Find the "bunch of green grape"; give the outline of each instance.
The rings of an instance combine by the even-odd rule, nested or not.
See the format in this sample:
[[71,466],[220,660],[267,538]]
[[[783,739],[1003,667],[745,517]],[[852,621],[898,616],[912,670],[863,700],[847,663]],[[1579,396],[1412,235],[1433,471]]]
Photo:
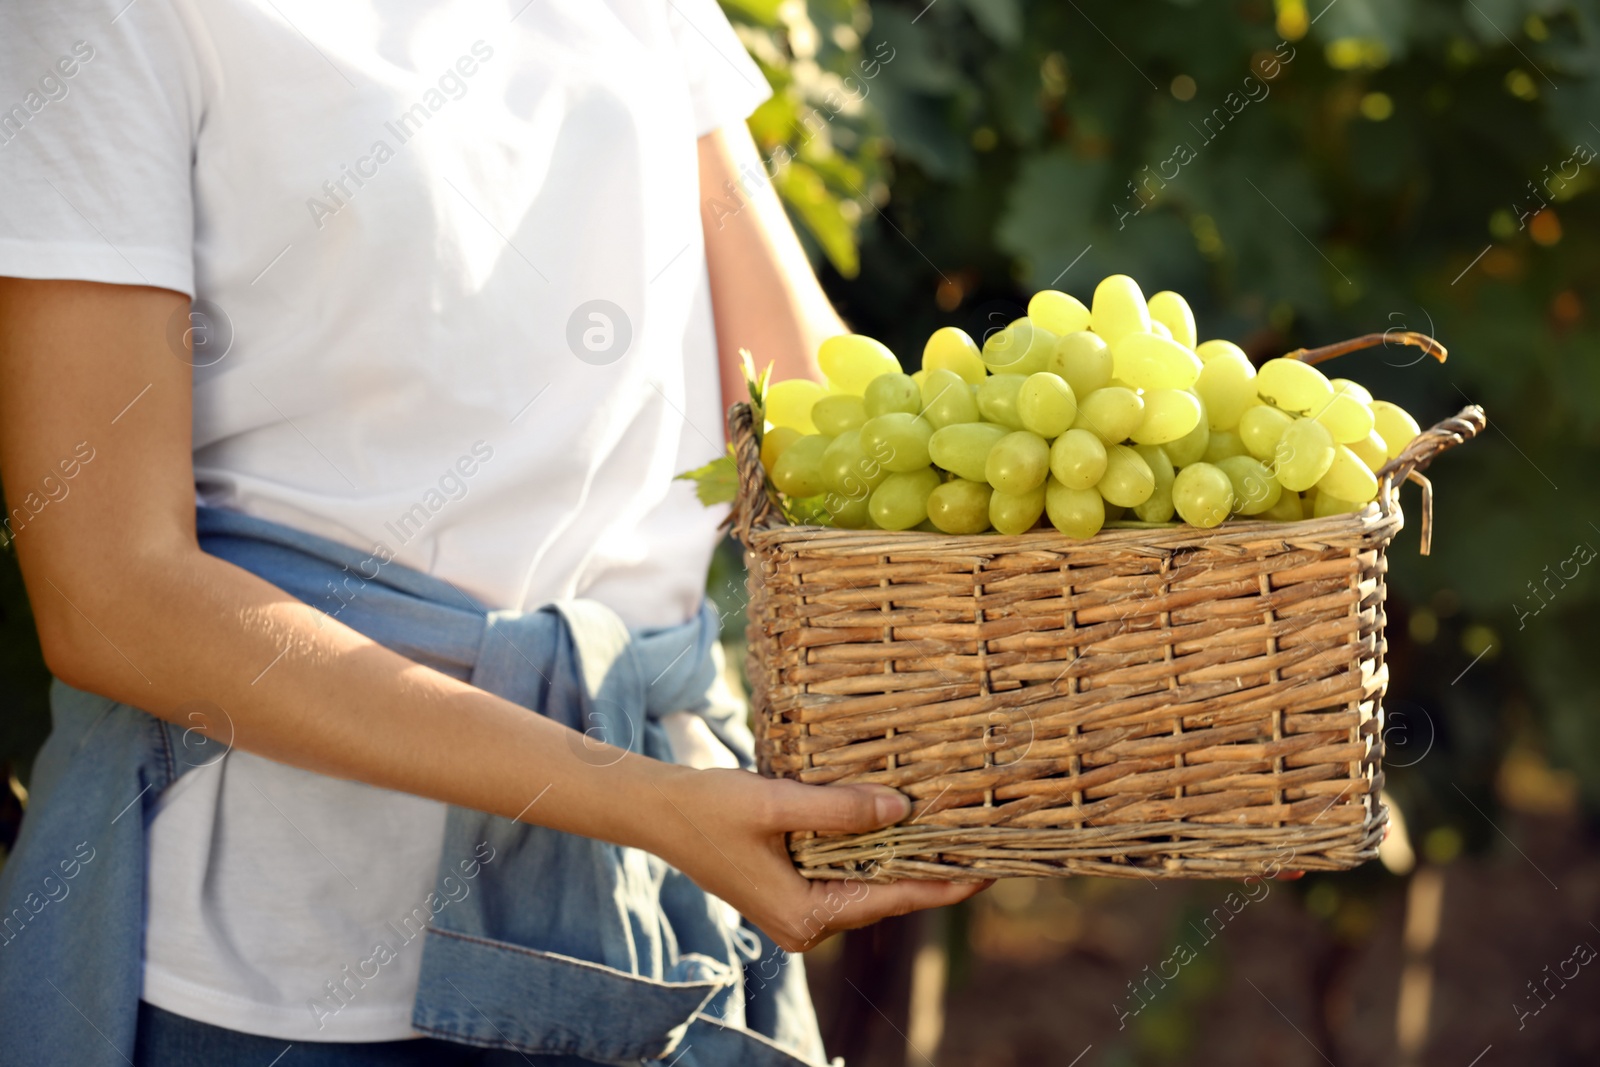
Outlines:
[[825,340],[817,354],[827,384],[800,379],[777,382],[767,391],[761,461],[797,521],[847,528],[922,529],[954,534],[1023,533],[1046,521],[1066,536],[1088,538],[1106,526],[1173,523],[1208,529],[1232,518],[1290,521],[1359,510],[1378,494],[1377,472],[1419,433],[1412,416],[1347,379],[1329,379],[1311,364],[1279,357],[1256,369],[1237,345],[1221,339],[1198,343],[1193,313],[1181,295],[1165,290],[1146,299],[1133,278],[1115,274],[1097,285],[1089,307],[1066,293],[1048,289],[1032,296],[1026,314],[977,344],[958,327],[939,328],[926,342],[920,371],[908,375],[885,345],[859,334]]

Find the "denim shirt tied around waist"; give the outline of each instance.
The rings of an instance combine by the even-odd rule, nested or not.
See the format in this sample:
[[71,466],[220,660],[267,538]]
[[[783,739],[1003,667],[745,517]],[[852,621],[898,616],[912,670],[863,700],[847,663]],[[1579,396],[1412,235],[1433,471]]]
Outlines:
[[[825,1062],[800,959],[788,956],[749,924],[729,922],[727,907],[652,854],[451,806],[435,891],[451,905],[438,910],[426,932],[412,1025],[423,1033],[476,1046],[618,1064],[669,1060],[678,1067],[788,1067]],[[0,876],[0,1067],[111,1067],[130,1061],[141,982],[145,833],[160,794],[177,777],[218,757],[222,742],[58,682],[52,689],[53,731],[35,762],[30,805],[17,845]],[[677,711],[697,713],[748,769],[753,765],[751,738],[736,702],[715,699],[717,618],[708,605],[688,624],[632,633],[612,610],[592,601],[572,600],[530,611],[489,611],[446,582],[286,526],[217,509],[199,508],[197,524],[202,549],[254,573],[383,645],[414,660],[624,748],[663,760],[673,758],[660,716]],[[461,895],[461,878],[473,874],[473,892]]]

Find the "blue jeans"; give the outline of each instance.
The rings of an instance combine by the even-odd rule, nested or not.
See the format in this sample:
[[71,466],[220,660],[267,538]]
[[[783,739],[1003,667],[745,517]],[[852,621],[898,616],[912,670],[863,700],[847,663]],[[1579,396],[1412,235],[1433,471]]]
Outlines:
[[135,1067],[386,1067],[556,1067],[592,1067],[593,1061],[564,1056],[526,1056],[509,1050],[488,1050],[430,1038],[371,1043],[293,1042],[241,1033],[188,1019],[140,1001],[133,1061]]

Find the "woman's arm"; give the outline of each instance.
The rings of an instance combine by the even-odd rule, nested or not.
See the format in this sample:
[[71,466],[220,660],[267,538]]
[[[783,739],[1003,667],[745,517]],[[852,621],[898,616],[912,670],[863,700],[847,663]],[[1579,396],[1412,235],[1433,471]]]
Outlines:
[[[631,754],[606,767],[583,759],[572,730],[395,654],[253,575],[201,551],[196,542],[191,454],[191,369],[184,352],[168,349],[168,323],[187,312],[187,298],[167,290],[77,282],[0,279],[0,469],[9,508],[25,508],[60,462],[92,447],[66,494],[17,525],[15,544],[47,663],[65,681],[176,722],[184,705],[203,700],[224,709],[229,722],[204,724],[221,740],[277,761],[424,796],[657,853],[745,913],[786,948],[806,947],[805,927],[827,887],[802,880],[787,860],[781,830],[867,830],[904,817],[905,798],[885,788],[824,788],[769,781],[743,771],[694,771]],[[829,921],[836,930],[970,895],[972,887],[904,883],[876,888]]]
[[747,129],[741,124],[705,135],[699,142],[702,219],[720,360],[723,397],[729,403],[746,395],[738,354],[740,347],[751,350],[758,371],[769,362],[774,364],[773,380],[822,377],[814,356],[822,339],[848,331],[824,294],[770,180],[766,167]]

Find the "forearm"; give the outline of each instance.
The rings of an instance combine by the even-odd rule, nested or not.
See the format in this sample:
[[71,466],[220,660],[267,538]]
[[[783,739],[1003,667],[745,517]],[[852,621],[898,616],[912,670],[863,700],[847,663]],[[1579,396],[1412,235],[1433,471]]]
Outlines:
[[[725,401],[731,402],[744,396],[744,384],[739,369],[738,349],[750,349],[758,370],[770,363],[774,364],[774,379],[821,377],[814,355],[822,339],[848,331],[826,297],[767,175],[751,137],[741,125],[701,137],[699,147],[702,218]],[[737,192],[737,203],[727,189],[729,181]],[[741,175],[760,176],[759,182]]]
[[94,450],[59,489],[60,502],[34,508],[14,540],[47,663],[63,680],[213,736],[218,742],[319,772],[434,798],[660,852],[674,850],[638,812],[660,809],[656,787],[686,772],[639,756],[583,759],[585,739],[548,719],[403,658],[250,573],[199,550],[194,531],[189,360],[174,358],[166,339],[169,322],[188,307],[186,297],[162,290],[68,282],[0,281],[0,459],[13,507],[85,437]]
[[[195,538],[190,429],[192,358],[169,347],[168,327],[189,305],[183,294],[146,287],[0,278],[0,472],[21,522],[14,543],[47,664],[63,680],[280,762],[654,852],[745,913],[788,948],[815,943],[803,926],[828,888],[796,874],[783,843],[788,830],[865,832],[907,817],[907,800],[882,787],[813,787],[733,770],[691,770],[617,750],[607,751],[554,721],[401,657],[246,571],[201,551]],[[828,922],[835,929],[963,898],[977,887],[907,883],[880,888]]]
[[641,812],[656,811],[682,769],[637,755],[595,751],[593,742],[545,717],[393,653],[318,610],[301,603],[256,576],[194,548],[140,561],[113,580],[91,573],[57,575],[36,597],[70,599],[67,632],[56,635],[57,670],[74,684],[207,734],[217,742],[293,765],[659,853],[674,852],[664,821],[639,818]]

